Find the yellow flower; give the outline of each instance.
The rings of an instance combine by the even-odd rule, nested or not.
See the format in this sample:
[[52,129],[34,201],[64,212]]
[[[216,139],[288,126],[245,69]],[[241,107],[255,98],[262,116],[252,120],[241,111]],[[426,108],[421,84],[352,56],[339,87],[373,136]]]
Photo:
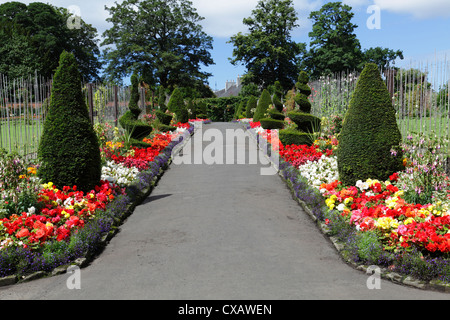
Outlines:
[[63,210],[62,212],[61,210],[61,214],[66,218],[70,218],[70,214]]
[[415,220],[411,217],[407,218],[403,223],[405,225],[407,225],[413,223]]
[[335,201],[333,199],[329,198],[330,199],[326,199],[325,202],[329,209],[331,210],[333,209],[335,205]]
[[348,205],[348,204],[353,202],[353,198],[351,197],[349,197],[344,200],[344,204]]
[[36,175],[37,171],[35,167],[28,167],[27,170],[28,173],[31,174]]
[[398,227],[398,225],[399,225],[397,220],[390,217],[381,217],[375,222],[375,226],[384,230],[393,228],[394,229]]

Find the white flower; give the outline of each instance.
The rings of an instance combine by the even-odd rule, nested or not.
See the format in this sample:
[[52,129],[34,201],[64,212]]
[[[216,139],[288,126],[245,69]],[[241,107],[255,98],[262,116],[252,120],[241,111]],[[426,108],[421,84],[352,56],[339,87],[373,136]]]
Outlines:
[[28,214],[28,216],[31,215],[35,214],[36,209],[35,208],[33,205],[32,207],[28,208],[27,216]]

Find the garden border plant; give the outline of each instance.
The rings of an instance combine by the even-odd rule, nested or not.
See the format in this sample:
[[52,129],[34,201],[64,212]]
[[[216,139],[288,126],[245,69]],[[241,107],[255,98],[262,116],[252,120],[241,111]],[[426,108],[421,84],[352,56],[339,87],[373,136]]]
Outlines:
[[[345,221],[337,210],[329,210],[325,203],[325,198],[320,194],[319,190],[310,185],[306,178],[301,176],[298,169],[280,157],[278,166],[275,166],[280,176],[287,186],[292,196],[317,225],[319,230],[330,240],[344,261],[357,270],[367,273],[369,267],[377,266],[381,272],[380,277],[395,283],[426,290],[432,290],[450,293],[450,282],[439,280],[439,275],[448,274],[450,270],[450,260],[443,258],[423,258],[416,250],[408,253],[394,254],[382,251],[377,242],[373,242],[370,233],[364,234],[358,233],[356,229]],[[273,152],[270,143],[262,139],[251,127],[249,123],[244,126],[266,156],[270,158],[266,151]],[[393,266],[394,271],[390,270]]]
[[112,202],[108,204],[105,210],[100,212],[66,242],[50,242],[45,244],[42,251],[35,252],[19,247],[11,247],[0,250],[0,287],[33,280],[38,278],[57,275],[66,272],[69,266],[74,265],[81,267],[87,266],[101,251],[116,233],[119,227],[133,212],[135,208],[145,200],[152,191],[161,177],[168,168],[172,159],[173,150],[187,138],[194,133],[195,125],[190,125],[186,135],[181,135],[169,143],[149,165],[148,169],[140,172],[132,184],[126,187],[124,195],[118,195]]

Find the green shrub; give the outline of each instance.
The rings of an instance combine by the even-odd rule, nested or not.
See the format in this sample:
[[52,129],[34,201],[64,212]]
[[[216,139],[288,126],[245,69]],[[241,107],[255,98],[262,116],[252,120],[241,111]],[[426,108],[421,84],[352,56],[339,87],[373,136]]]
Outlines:
[[43,181],[52,182],[59,188],[76,185],[81,191],[90,191],[99,183],[101,176],[101,158],[98,140],[89,117],[88,111],[80,85],[82,81],[75,58],[72,54],[65,51],[60,56],[59,66],[54,74],[49,111],[45,121],[43,131],[38,150],[38,157],[41,164],[37,174]]
[[167,110],[167,106],[165,104],[166,99],[166,95],[165,90],[163,86],[160,86],[158,89],[158,102],[159,110],[163,112],[163,113]]
[[253,118],[254,110],[256,110],[257,104],[257,100],[255,96],[251,96],[247,102],[245,114],[246,114],[246,118]]
[[292,122],[293,122],[297,125],[297,129],[304,132],[308,132],[310,133],[320,131],[321,121],[321,119],[308,113],[306,113],[293,111],[288,113],[288,116]]
[[174,113],[177,121],[183,123],[185,123],[189,121],[189,116],[183,97],[181,92],[179,88],[175,88],[169,100],[168,106],[168,110],[173,113]]
[[151,133],[153,129],[151,125],[140,120],[138,118],[142,110],[139,108],[138,103],[140,97],[139,94],[139,81],[137,76],[134,72],[131,78],[131,97],[128,105],[129,109],[123,116],[119,118],[119,122],[122,127],[133,139],[137,140],[141,140],[147,136]]
[[268,112],[270,118],[277,120],[284,120],[285,118],[284,114],[275,109],[270,109]]
[[195,108],[196,108],[196,117],[200,119],[207,119],[207,108],[206,104],[203,100],[199,100],[201,101],[198,101]]
[[278,120],[270,118],[263,118],[265,119],[260,119],[260,123],[262,128],[267,129],[282,129],[284,126],[284,121],[282,120]]
[[279,138],[280,142],[284,145],[306,145],[311,146],[313,143],[312,137],[310,134],[293,129],[283,129],[279,131]]
[[364,232],[358,233],[356,239],[359,257],[361,260],[371,264],[376,264],[383,251],[383,248],[375,231],[366,231]]
[[[392,173],[402,170],[402,152],[399,147],[402,139],[396,120],[395,112],[390,95],[385,84],[382,79],[377,64],[368,63],[361,74],[350,102],[348,110],[345,116],[339,139],[339,148],[337,154],[339,178],[344,185],[354,185],[358,180],[375,179],[382,181],[387,180]],[[393,148],[397,150],[396,156],[390,154]]]
[[170,125],[171,121],[173,117],[171,114],[168,114],[163,112],[159,110],[158,109],[155,113],[157,118],[162,124],[166,125]]
[[164,124],[160,124],[158,127],[158,130],[162,132],[165,132],[174,131],[178,128],[177,127]]
[[297,92],[294,98],[295,103],[298,105],[299,110],[305,113],[310,113],[311,111],[311,104],[308,99],[308,96],[312,93],[311,89],[308,85],[309,78],[306,72],[305,71],[301,71],[298,78],[298,82],[295,84]]
[[283,104],[281,100],[281,98],[283,95],[283,90],[280,82],[279,81],[275,81],[274,86],[274,93],[272,98],[273,104],[276,110],[281,113],[283,110]]
[[141,140],[149,135],[152,131],[153,127],[149,124],[140,120],[136,119],[135,114],[129,109],[123,116],[118,119],[120,124],[132,138],[137,140]]
[[259,100],[257,105],[256,110],[253,116],[253,121],[256,122],[260,121],[260,119],[264,118],[267,111],[271,102],[271,98],[269,93],[267,89],[264,89]]

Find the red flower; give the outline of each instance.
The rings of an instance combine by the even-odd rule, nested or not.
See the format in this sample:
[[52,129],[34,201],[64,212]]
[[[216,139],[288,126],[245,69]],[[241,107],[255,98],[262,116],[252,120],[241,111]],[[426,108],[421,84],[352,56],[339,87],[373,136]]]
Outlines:
[[28,229],[25,228],[21,229],[18,233],[17,231],[16,237],[21,238],[30,236],[30,233]]

